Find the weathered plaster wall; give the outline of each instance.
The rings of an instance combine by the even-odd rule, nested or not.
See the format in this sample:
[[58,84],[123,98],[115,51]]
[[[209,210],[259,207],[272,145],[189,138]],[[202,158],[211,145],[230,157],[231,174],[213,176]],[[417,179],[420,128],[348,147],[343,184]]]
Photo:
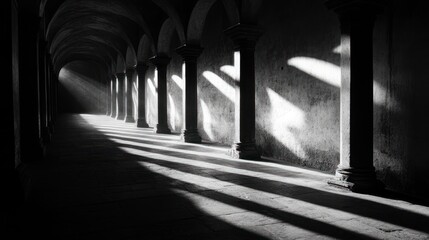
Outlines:
[[96,63],[88,62],[75,61],[77,62],[72,62],[64,66],[60,72],[59,77],[59,89],[58,98],[59,105],[58,107],[60,112],[71,113],[90,113],[101,114],[106,112],[106,88],[104,83],[109,77],[100,68]]
[[234,68],[234,50],[232,41],[227,38],[222,32],[229,27],[229,23],[220,3],[217,3],[210,11],[205,24],[205,28],[202,37],[202,45],[204,51],[198,60],[198,92],[199,96],[198,109],[199,128],[203,139],[226,144],[232,144],[234,139],[234,103],[235,99],[234,80],[230,70]]
[[151,66],[150,66],[146,72],[146,78],[145,82],[146,86],[146,119],[149,126],[154,127],[156,126],[157,122],[157,110],[158,112],[157,105],[157,81],[155,71],[155,67]]
[[171,44],[172,48],[170,51],[171,53],[171,60],[167,70],[167,95],[168,121],[168,125],[171,131],[177,133],[182,131],[183,125],[183,85],[184,83],[182,73],[182,60],[180,56],[175,52],[175,47],[178,46],[179,42],[176,35]]
[[260,26],[266,31],[258,43],[256,53],[256,113],[257,125],[256,140],[262,151],[263,155],[333,172],[339,161],[339,128],[340,109],[339,88],[340,84],[339,55],[334,50],[339,44],[339,28],[336,16],[327,10],[322,1],[274,1],[273,4],[264,4],[260,16]]

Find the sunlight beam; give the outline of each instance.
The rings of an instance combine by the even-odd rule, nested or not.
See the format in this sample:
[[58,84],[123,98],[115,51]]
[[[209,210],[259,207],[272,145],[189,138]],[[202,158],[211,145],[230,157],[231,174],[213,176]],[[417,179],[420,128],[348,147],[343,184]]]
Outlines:
[[202,75],[215,87],[232,102],[235,102],[235,89],[229,84],[224,80],[216,74],[210,71],[204,71]]
[[212,129],[212,117],[209,109],[207,105],[203,99],[200,99],[201,106],[202,110],[203,120],[203,128],[209,138],[209,140],[213,140],[214,139],[214,135]]
[[286,147],[294,154],[298,157],[302,159],[308,158],[304,149],[293,132],[290,130],[302,130],[305,126],[305,115],[304,111],[297,107],[293,104],[285,99],[277,93],[270,88],[266,88],[267,94],[268,94],[271,106],[270,116],[271,122],[271,129],[269,132],[280,142]]

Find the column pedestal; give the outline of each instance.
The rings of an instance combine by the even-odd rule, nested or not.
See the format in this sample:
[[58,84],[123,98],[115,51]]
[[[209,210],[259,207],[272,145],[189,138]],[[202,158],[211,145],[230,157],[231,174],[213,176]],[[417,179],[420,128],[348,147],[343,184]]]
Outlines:
[[382,5],[384,1],[378,0],[369,1],[351,0],[331,0],[326,2],[327,7],[334,10],[339,16],[341,28],[341,118],[340,134],[341,140],[340,159],[340,163],[337,168],[335,178],[328,181],[329,184],[349,189],[356,192],[373,192],[383,188],[383,184],[377,180],[373,163],[373,28],[377,12],[382,11]]
[[260,155],[256,149],[255,140],[255,70],[254,55],[256,42],[262,33],[263,32],[254,25],[238,24],[225,30],[225,34],[233,40],[235,46],[234,59],[234,63],[236,71],[235,88],[235,141],[230,151],[230,155],[235,158],[254,159],[259,159]]
[[203,49],[198,46],[194,46],[184,45],[176,50],[178,54],[182,57],[184,64],[183,72],[182,77],[184,81],[183,98],[184,120],[184,125],[181,136],[181,140],[185,142],[196,143],[201,143],[201,138],[198,131],[198,107],[197,84],[197,59],[201,54]]
[[158,133],[163,133],[167,134],[172,133],[168,126],[167,121],[167,66],[170,61],[170,58],[166,56],[161,56],[159,55],[154,57],[150,58],[150,62],[156,66],[156,71],[158,83],[158,124],[156,125],[155,132]]

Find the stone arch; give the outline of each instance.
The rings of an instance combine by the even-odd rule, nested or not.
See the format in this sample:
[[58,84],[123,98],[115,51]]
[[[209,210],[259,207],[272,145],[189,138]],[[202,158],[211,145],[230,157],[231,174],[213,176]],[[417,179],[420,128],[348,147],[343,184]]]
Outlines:
[[140,62],[146,62],[148,59],[156,54],[155,45],[154,45],[152,40],[146,35],[143,35],[141,39],[140,40],[138,49],[137,54],[137,61]]
[[[169,17],[162,25],[159,34],[158,42],[157,46],[158,54],[163,53],[161,54],[166,54],[168,55],[173,37],[173,34],[175,34],[175,26],[172,20]],[[181,44],[185,44],[183,43],[181,42]]]
[[120,55],[117,56],[116,67],[116,73],[124,73],[126,72],[126,68],[125,59]]
[[108,63],[107,64],[106,60],[101,57],[97,56],[93,56],[85,54],[77,53],[71,53],[57,59],[53,62],[55,76],[58,76],[62,68],[69,63],[75,61],[90,61],[95,62],[99,65],[103,67],[107,72],[111,71],[109,65],[112,65]]
[[[187,43],[191,44],[200,45],[200,42],[204,27],[206,18],[209,12],[212,7],[218,0],[201,0],[196,3],[193,9],[189,21],[187,31]],[[230,25],[233,25],[239,22],[239,17],[238,10],[236,6],[234,1],[226,0],[222,0],[223,5],[225,10],[227,14]]]
[[[240,21],[241,23],[252,24],[257,24],[259,10],[264,1],[260,0],[242,0],[241,5],[241,10],[240,8],[241,16]],[[226,1],[228,0],[223,0]]]
[[177,32],[181,44],[185,44],[186,42],[186,38],[185,29],[180,16],[176,9],[166,0],[152,0],[155,4],[161,8],[167,15],[174,26]]
[[137,59],[136,54],[133,48],[132,47],[128,47],[127,50],[125,60],[125,64],[127,68],[134,67],[137,65]]

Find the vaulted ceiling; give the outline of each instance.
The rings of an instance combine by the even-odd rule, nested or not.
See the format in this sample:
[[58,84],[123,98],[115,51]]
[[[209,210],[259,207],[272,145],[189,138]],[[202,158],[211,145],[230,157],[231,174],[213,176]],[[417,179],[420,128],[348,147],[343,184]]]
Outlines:
[[29,8],[36,8],[41,21],[40,32],[41,40],[46,42],[47,50],[50,54],[56,73],[67,63],[78,60],[93,61],[104,68],[108,73],[123,72],[128,67],[134,67],[138,61],[146,61],[149,57],[159,54],[167,54],[172,36],[176,34],[181,44],[199,44],[206,16],[212,6],[217,2],[221,2],[224,6],[231,25],[241,22],[252,22],[253,15],[261,1],[255,0],[40,0],[38,4],[30,3],[22,3]]

